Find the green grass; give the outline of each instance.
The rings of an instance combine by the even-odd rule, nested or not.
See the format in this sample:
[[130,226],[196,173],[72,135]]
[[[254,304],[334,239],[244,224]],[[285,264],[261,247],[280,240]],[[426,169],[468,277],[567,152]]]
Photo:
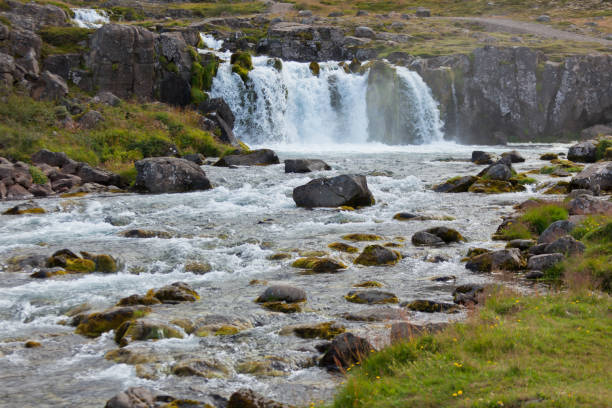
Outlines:
[[372,355],[359,367],[353,367],[350,375],[333,404],[333,408],[356,407],[548,407],[606,407],[612,398],[612,373],[609,369],[612,359],[612,338],[611,299],[608,295],[584,291],[521,296],[500,289],[488,293],[485,305],[465,323],[454,324],[439,334],[416,337],[409,341],[394,345]]
[[63,128],[59,116],[66,116],[65,108],[60,115],[57,106],[53,102],[36,101],[26,96],[6,94],[6,103],[0,104],[0,156],[29,162],[31,154],[44,147],[53,151],[63,151],[73,159],[117,171],[128,169],[134,161],[145,157],[165,155],[172,146],[178,148],[179,154],[200,153],[206,156],[221,156],[236,149],[220,143],[208,132],[201,130],[199,126],[199,114],[189,109],[182,110],[162,104],[145,104],[127,101],[122,103],[117,107],[98,105],[90,107],[101,112],[105,120],[94,130]]
[[225,15],[235,15],[260,13],[264,11],[266,6],[262,1],[237,1],[221,0],[217,2],[200,2],[186,3],[170,7],[170,9],[182,9],[191,10],[195,16],[202,17],[215,17]]
[[500,233],[496,234],[495,238],[503,240],[524,239],[528,239],[535,238],[539,235],[551,224],[556,221],[568,219],[568,210],[561,204],[542,203],[541,205],[529,209],[517,219],[518,220],[507,225]]
[[91,29],[76,27],[64,27],[50,26],[42,28],[39,32],[44,44],[44,51],[47,55],[54,54],[77,53],[85,50],[86,46],[78,43],[87,42],[90,34],[95,30]]
[[607,149],[612,147],[612,140],[610,139],[602,139],[598,142],[596,152],[596,160],[600,160],[604,158],[606,155],[606,151]]

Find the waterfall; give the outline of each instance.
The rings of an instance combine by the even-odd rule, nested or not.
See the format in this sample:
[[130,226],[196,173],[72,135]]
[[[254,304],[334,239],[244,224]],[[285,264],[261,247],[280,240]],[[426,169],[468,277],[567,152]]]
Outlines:
[[246,85],[238,75],[232,72],[228,54],[218,54],[224,61],[220,66],[212,85],[210,96],[223,98],[231,108],[236,118],[234,133],[245,142],[258,145],[270,143],[303,144],[310,145],[344,143],[361,144],[373,141],[394,144],[415,144],[430,143],[443,140],[442,125],[437,105],[428,87],[417,73],[401,67],[395,67],[397,74],[397,84],[393,88],[397,104],[394,127],[397,135],[392,141],[380,137],[375,129],[370,129],[368,115],[377,114],[377,106],[368,106],[367,97],[369,71],[362,74],[347,73],[337,62],[321,63],[319,76],[313,75],[307,63],[283,61],[280,71],[275,68],[274,59],[266,57],[253,57],[253,70],[249,72],[249,79]]
[[215,39],[212,35],[208,34],[200,33],[200,37],[205,46],[208,48],[216,51],[221,49],[222,46],[224,41]]
[[99,10],[86,8],[76,8],[72,9],[74,16],[73,20],[77,25],[78,27],[85,28],[98,28],[105,24],[110,22],[107,12],[103,10]]

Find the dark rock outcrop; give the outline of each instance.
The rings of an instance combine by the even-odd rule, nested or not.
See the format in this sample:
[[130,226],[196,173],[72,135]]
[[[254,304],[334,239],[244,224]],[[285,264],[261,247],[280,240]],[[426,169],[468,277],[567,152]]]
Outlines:
[[305,173],[317,171],[327,170],[331,170],[330,166],[322,160],[316,159],[288,159],[284,161],[285,167],[285,173]]
[[342,370],[348,367],[352,364],[360,362],[369,356],[374,350],[373,346],[365,339],[354,335],[350,333],[343,333],[336,337],[332,342],[328,350],[319,362],[319,366],[332,371]]
[[279,159],[275,152],[269,149],[259,149],[240,154],[234,154],[225,156],[215,163],[214,166],[222,167],[237,166],[247,166],[266,165],[279,164]]
[[594,163],[597,159],[597,145],[596,141],[592,140],[587,140],[574,145],[569,148],[567,157],[569,161],[588,163]]
[[227,408],[291,408],[291,406],[266,398],[259,394],[258,394],[251,390],[247,389],[240,389],[232,394],[227,405]]
[[293,190],[293,198],[297,206],[310,208],[317,207],[330,207],[349,206],[354,207],[374,205],[374,198],[367,185],[366,177],[359,175],[342,175],[336,177],[315,179],[304,185],[297,187]]
[[580,189],[590,190],[596,192],[608,192],[612,191],[612,161],[605,161],[590,165],[579,173],[571,180],[570,185],[571,190]]
[[137,161],[135,165],[137,172],[137,176],[134,188],[151,193],[174,193],[201,190],[207,190],[212,188],[211,184],[203,170],[196,164],[188,160],[170,157],[162,157],[158,158],[149,158]]

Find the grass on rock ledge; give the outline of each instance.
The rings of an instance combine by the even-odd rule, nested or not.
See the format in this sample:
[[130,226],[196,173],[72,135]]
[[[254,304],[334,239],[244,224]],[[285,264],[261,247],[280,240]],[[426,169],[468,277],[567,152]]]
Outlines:
[[[146,157],[165,156],[175,147],[179,154],[200,153],[206,156],[222,156],[235,150],[233,147],[220,143],[214,135],[201,129],[199,124],[200,116],[193,110],[176,108],[160,103],[141,103],[133,101],[122,101],[118,107],[103,105],[82,104],[83,112],[72,117],[64,106],[45,101],[36,101],[27,96],[0,92],[0,156],[29,162],[31,154],[43,148],[55,151],[63,151],[72,159],[103,167],[113,171],[124,172],[128,178],[134,177],[133,162]],[[75,125],[85,112],[95,110],[101,113],[104,120],[93,129],[84,129]],[[76,123],[67,126],[62,123],[69,117]]]

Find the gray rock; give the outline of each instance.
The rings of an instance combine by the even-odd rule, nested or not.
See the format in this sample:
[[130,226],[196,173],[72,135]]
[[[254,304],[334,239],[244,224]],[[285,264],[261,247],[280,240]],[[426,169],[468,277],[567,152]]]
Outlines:
[[95,183],[105,185],[121,185],[120,177],[116,174],[102,169],[92,167],[85,163],[83,163],[79,168],[76,175],[80,178],[82,183]]
[[43,163],[49,165],[49,166],[60,167],[68,163],[69,159],[65,153],[61,152],[52,152],[46,149],[42,149],[31,156],[32,162],[39,164],[39,163]]
[[267,398],[249,389],[239,389],[231,395],[227,404],[227,408],[293,408],[290,406]]
[[198,110],[205,115],[210,113],[215,112],[220,116],[229,127],[233,129],[235,121],[235,117],[231,109],[224,99],[220,98],[212,98],[202,103],[198,106]]
[[358,38],[365,38],[374,39],[376,36],[376,34],[371,28],[363,26],[361,26],[356,28],[355,27],[355,31],[354,36]]
[[137,174],[135,188],[152,193],[172,193],[211,189],[212,187],[204,171],[196,164],[187,160],[170,157],[163,157],[159,158],[151,158],[140,160],[135,163]]
[[199,166],[203,165],[205,160],[205,156],[199,153],[195,153],[197,154],[188,154],[183,156],[182,158],[186,160],[190,161],[198,165]]
[[559,238],[569,234],[575,226],[575,224],[569,221],[565,220],[561,220],[552,223],[546,230],[544,230],[538,239],[538,244],[542,244],[544,243],[548,244],[553,242]]
[[369,15],[369,12],[364,10],[358,10],[356,14],[356,16],[365,16]]
[[612,191],[612,161],[604,161],[587,166],[586,168],[579,173],[571,180],[570,185],[571,190],[578,189],[587,189],[596,192],[608,192]]
[[332,342],[328,350],[319,362],[319,366],[332,371],[337,371],[342,370],[348,367],[352,364],[360,362],[366,358],[374,349],[372,345],[364,338],[358,337],[350,333],[343,333],[336,337]]
[[442,239],[435,235],[424,231],[419,231],[413,235],[411,240],[414,246],[440,246],[446,244]]
[[349,301],[354,303],[369,304],[379,304],[398,303],[399,301],[396,295],[392,293],[379,290],[355,290],[349,292],[345,298]]
[[529,271],[525,274],[525,278],[531,280],[540,279],[544,277],[544,273],[542,271],[534,270],[533,271]]
[[303,17],[312,17],[313,14],[312,11],[308,10],[301,10],[298,12],[298,16]]
[[285,167],[285,173],[306,173],[315,171],[330,170],[332,169],[328,164],[321,160],[317,159],[289,159],[284,161]]
[[427,313],[448,312],[452,313],[457,311],[458,309],[457,305],[452,303],[448,303],[429,300],[424,300],[420,299],[415,301],[402,303],[401,306],[409,309],[409,310]]
[[455,179],[451,179],[445,182],[434,187],[434,192],[445,193],[454,193],[467,192],[470,186],[476,182],[477,178],[473,176],[466,176]]
[[116,96],[112,93],[107,91],[102,91],[97,94],[93,99],[92,97],[92,103],[96,103],[103,104],[115,107],[119,105],[121,103],[121,99]]
[[563,254],[558,253],[535,255],[529,258],[527,268],[531,270],[545,270],[553,266],[562,261],[564,258]]
[[602,135],[612,135],[612,124],[604,125],[598,124],[600,125],[595,125],[582,130],[580,133],[580,138],[584,140],[590,139],[591,140],[596,138]]
[[504,164],[499,163],[493,165],[489,167],[484,175],[490,179],[493,180],[508,181],[512,176],[512,172],[510,168]]
[[467,305],[470,304],[478,304],[478,294],[484,292],[484,286],[476,284],[467,284],[465,285],[461,285],[455,288],[452,293],[453,297],[453,302],[457,304]]
[[24,199],[31,198],[34,196],[28,190],[19,184],[14,184],[9,186],[8,185],[6,196],[6,198],[14,200],[15,199]]
[[242,154],[234,154],[225,156],[215,163],[214,166],[220,167],[239,166],[247,166],[264,165],[279,164],[279,159],[275,152],[269,149],[258,149]]
[[24,3],[9,0],[5,2],[7,9],[7,16],[11,23],[13,28],[33,31],[37,31],[43,27],[48,26],[70,26],[70,21],[65,11],[61,8],[57,6],[49,4],[46,5],[38,4],[34,2]]
[[524,239],[516,239],[508,242],[509,243],[505,246],[508,248],[516,248],[520,250],[526,250],[530,248],[535,245],[535,241],[534,240]]
[[350,321],[358,321],[373,322],[395,320],[403,320],[407,318],[406,313],[402,309],[390,307],[374,307],[358,311],[345,313],[340,316],[343,318]]
[[581,142],[574,145],[569,148],[567,159],[572,161],[579,162],[590,163],[594,163],[596,160],[596,155],[597,151],[596,142],[592,140]]
[[582,242],[578,241],[571,236],[567,235],[558,239],[551,243],[546,245],[544,252],[546,254],[560,253],[566,255],[578,255],[583,253],[586,247]]
[[569,213],[571,215],[612,215],[612,202],[594,197],[591,195],[583,195],[578,196],[570,201],[568,205]]
[[518,163],[525,162],[525,158],[518,152],[516,150],[512,150],[512,151],[502,153],[502,158],[505,157],[509,157],[511,161],[511,163]]
[[549,22],[551,21],[550,16],[546,15],[541,15],[536,18],[537,23],[538,22]]
[[85,129],[92,129],[96,128],[98,124],[104,120],[102,114],[97,111],[94,110],[86,112],[84,115],[82,115],[78,122],[81,127]]
[[445,244],[456,242],[465,241],[465,238],[457,231],[453,229],[446,227],[434,227],[426,230],[415,233],[412,238],[413,245],[429,245],[425,242],[433,242],[435,246],[437,241],[430,237],[430,235],[433,235]]
[[260,303],[269,302],[283,301],[289,303],[295,303],[302,302],[306,301],[307,297],[306,293],[303,289],[287,285],[275,285],[269,287],[260,295],[256,301]]
[[342,12],[336,11],[334,12],[332,12],[327,16],[330,17],[334,18],[341,17],[344,15]]
[[35,99],[60,100],[68,94],[68,87],[65,81],[59,76],[45,70],[40,76],[37,82],[33,84],[31,91],[31,96]]
[[367,181],[365,176],[357,175],[342,175],[331,178],[320,178],[311,181],[305,185],[296,187],[293,191],[293,199],[298,207],[331,207],[347,206],[356,207],[374,205],[374,198],[367,185]]
[[471,258],[466,264],[466,269],[476,272],[490,272],[500,270],[516,271],[522,268],[523,262],[520,250],[516,248],[506,249],[482,254]]

